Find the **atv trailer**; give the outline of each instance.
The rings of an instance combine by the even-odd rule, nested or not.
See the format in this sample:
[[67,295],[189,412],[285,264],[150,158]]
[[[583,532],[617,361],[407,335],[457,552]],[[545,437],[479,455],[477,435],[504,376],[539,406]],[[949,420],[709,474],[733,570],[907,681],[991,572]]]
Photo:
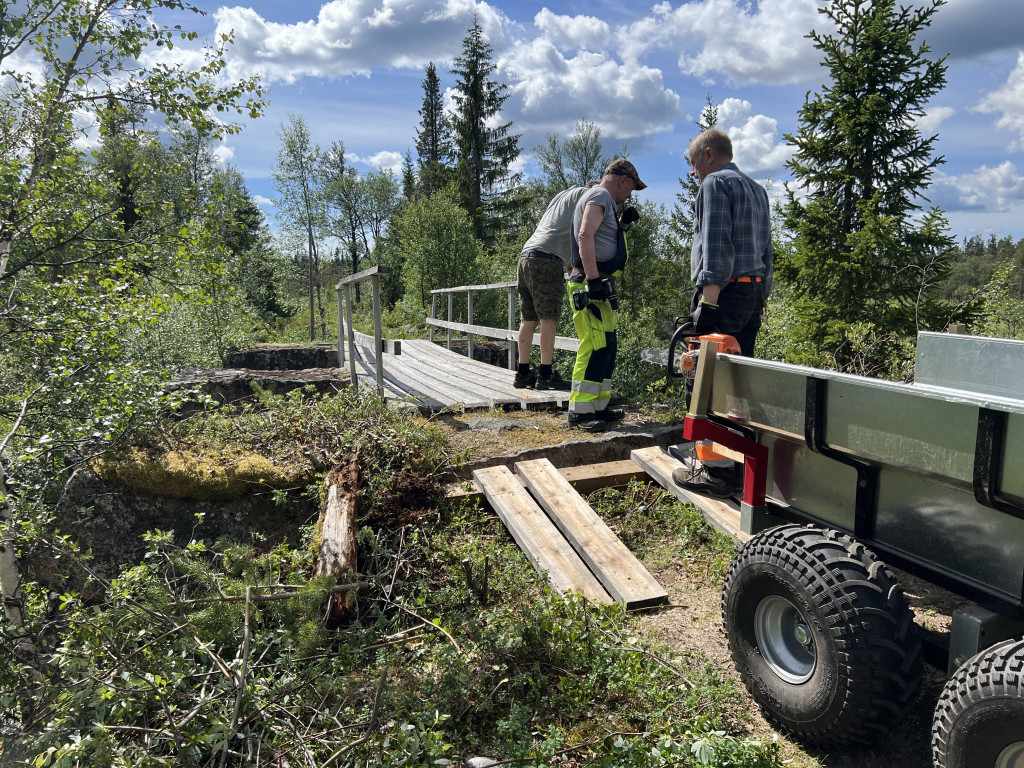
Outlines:
[[[684,431],[687,440],[708,439],[745,464],[735,533],[747,540],[734,559],[723,584],[722,613],[731,654],[746,687],[774,725],[817,745],[867,745],[889,730],[914,703],[925,657],[950,675],[936,708],[932,729],[933,760],[937,767],[1024,768],[1024,342],[950,334],[920,333],[912,385],[718,353],[718,343],[707,341],[677,356],[674,339],[667,358],[671,375],[697,361]],[[953,616],[950,634],[936,643],[917,624],[889,564],[967,598],[971,605]],[[688,493],[706,513],[718,502]],[[687,494],[669,480],[661,480],[670,490]]]

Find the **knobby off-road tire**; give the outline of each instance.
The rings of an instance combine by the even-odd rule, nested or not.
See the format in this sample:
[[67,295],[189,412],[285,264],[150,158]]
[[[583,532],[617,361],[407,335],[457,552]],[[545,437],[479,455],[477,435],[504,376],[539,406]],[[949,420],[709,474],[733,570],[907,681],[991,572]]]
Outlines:
[[937,704],[932,727],[933,762],[936,768],[1024,768],[1024,640],[1011,640],[996,645],[983,651],[962,665],[947,682]]
[[766,530],[749,541],[735,556],[725,579],[722,597],[723,621],[732,658],[747,689],[772,723],[801,739],[823,746],[868,745],[889,731],[913,704],[921,676],[923,655],[920,635],[903,593],[891,572],[866,548],[847,535],[830,530],[791,525]]

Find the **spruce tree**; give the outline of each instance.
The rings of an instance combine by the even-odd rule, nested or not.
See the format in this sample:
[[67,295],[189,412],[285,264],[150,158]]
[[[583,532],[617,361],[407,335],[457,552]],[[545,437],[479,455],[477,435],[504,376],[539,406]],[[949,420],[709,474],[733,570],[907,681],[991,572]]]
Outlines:
[[923,106],[945,85],[945,57],[932,58],[927,43],[916,40],[945,0],[933,0],[924,7],[896,7],[894,0],[835,0],[820,10],[835,24],[836,34],[809,33],[830,72],[832,82],[805,99],[798,131],[785,137],[796,149],[789,163],[797,188],[789,187],[784,221],[794,236],[791,250],[777,258],[777,275],[793,288],[798,335],[806,344],[789,355],[794,361],[820,364],[830,362],[847,369],[856,357],[860,369],[892,368],[880,359],[864,365],[864,356],[891,354],[892,347],[866,350],[850,340],[894,338],[905,346],[919,328],[940,327],[954,319],[951,307],[933,297],[955,246],[940,208],[921,209],[934,169],[945,160],[932,154],[936,136],[922,136],[915,121],[923,115]]
[[454,114],[452,119],[458,164],[457,171],[460,197],[473,222],[475,235],[486,242],[491,241],[503,212],[501,191],[516,180],[510,175],[510,167],[520,154],[519,135],[511,133],[511,122],[495,126],[488,125],[499,113],[507,97],[508,86],[490,79],[495,67],[491,57],[493,49],[484,37],[478,18],[474,15],[473,24],[463,41],[462,54],[454,59],[452,71],[457,78],[454,93]]
[[[684,157],[685,176],[678,178],[681,189],[676,194],[677,201],[673,207],[670,223],[673,250],[677,250],[680,260],[688,260],[693,238],[693,208],[700,185],[699,181],[689,172],[690,162],[688,147]],[[714,105],[711,94],[707,94],[706,103],[696,123],[698,134],[716,126],[718,121],[718,108]]]
[[451,127],[444,110],[440,84],[435,66],[432,61],[428,65],[423,83],[424,96],[419,114],[421,119],[416,138],[416,147],[418,155],[420,184],[423,192],[428,195],[446,185],[450,172],[448,164],[452,154],[452,134]]
[[416,196],[417,190],[417,181],[412,158],[411,150],[407,150],[403,162],[401,182],[401,189],[403,198],[407,200],[411,200]]

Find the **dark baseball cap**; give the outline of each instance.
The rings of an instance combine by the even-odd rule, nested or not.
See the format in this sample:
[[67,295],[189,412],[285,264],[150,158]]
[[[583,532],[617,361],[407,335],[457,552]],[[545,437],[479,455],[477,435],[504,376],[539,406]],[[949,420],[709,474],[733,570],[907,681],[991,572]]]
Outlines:
[[639,177],[635,167],[631,162],[623,158],[619,158],[611,162],[604,171],[604,175],[619,175],[628,177],[634,182],[636,190],[644,190],[647,186]]

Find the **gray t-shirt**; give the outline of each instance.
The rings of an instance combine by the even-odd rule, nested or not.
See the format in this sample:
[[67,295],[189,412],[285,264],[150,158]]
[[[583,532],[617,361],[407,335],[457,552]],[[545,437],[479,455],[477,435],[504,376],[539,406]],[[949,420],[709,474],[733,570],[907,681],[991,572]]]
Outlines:
[[585,193],[589,191],[587,187],[572,187],[558,193],[549,203],[533,233],[524,245],[522,253],[526,254],[533,250],[538,250],[555,255],[562,259],[563,265],[568,265],[571,257],[571,245],[573,214],[577,203]]
[[[616,205],[609,191],[601,186],[594,186],[586,191],[577,204],[573,215],[572,226],[572,234],[574,242],[578,236],[585,210],[588,205],[598,205],[604,208],[603,219],[595,235],[595,254],[598,265],[615,260],[618,254],[618,234],[619,228],[616,216]],[[578,257],[573,258],[574,264]],[[582,267],[581,263],[576,266]]]

